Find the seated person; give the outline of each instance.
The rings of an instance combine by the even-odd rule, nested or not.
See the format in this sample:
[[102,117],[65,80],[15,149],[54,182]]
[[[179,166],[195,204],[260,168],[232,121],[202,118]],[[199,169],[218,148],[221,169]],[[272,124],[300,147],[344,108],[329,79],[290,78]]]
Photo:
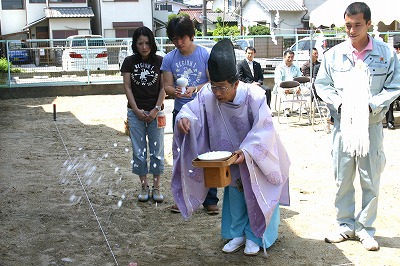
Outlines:
[[[305,62],[301,68],[301,69],[303,76],[310,77],[314,77],[314,70],[316,66],[320,64],[320,63],[318,60],[318,50],[315,48],[312,49],[311,60],[312,62],[310,67],[310,61]],[[311,69],[312,67],[313,72],[311,76]]]
[[[317,76],[318,72],[319,69],[321,64],[319,63],[317,64],[315,64],[313,68],[313,80],[315,80]],[[312,92],[311,97],[311,101],[312,103],[314,99],[314,95],[320,100],[321,100],[318,96],[315,89],[314,83],[312,83],[313,94]]]
[[[290,50],[286,50],[283,55],[283,61],[275,68],[274,79],[275,85],[274,89],[274,93],[277,94],[280,87],[281,82],[285,81],[289,81],[293,80],[293,78],[302,76],[302,74],[298,66],[293,64],[294,54],[294,52]],[[299,95],[301,91],[300,87],[298,87],[294,89],[290,89],[286,88],[281,91],[285,94],[283,95],[293,94],[294,92]],[[289,113],[289,109],[291,108],[285,108],[284,112],[284,116],[290,116]]]
[[246,83],[250,83],[258,86],[262,88],[265,92],[267,100],[267,104],[270,108],[271,96],[271,89],[263,84],[263,72],[260,64],[256,61],[254,61],[254,57],[256,52],[255,48],[250,46],[245,49],[246,57],[247,58],[241,61],[237,64],[237,71],[239,76],[239,80]]
[[[289,81],[296,77],[302,76],[302,74],[298,66],[294,65],[293,62],[294,56],[294,52],[290,50],[286,50],[283,55],[283,61],[275,68],[274,79],[275,85],[274,89],[274,93],[277,93],[277,89],[279,88],[281,82],[284,81]],[[291,93],[290,89],[285,89],[283,93],[287,94]],[[301,92],[299,87],[296,91],[297,95]]]

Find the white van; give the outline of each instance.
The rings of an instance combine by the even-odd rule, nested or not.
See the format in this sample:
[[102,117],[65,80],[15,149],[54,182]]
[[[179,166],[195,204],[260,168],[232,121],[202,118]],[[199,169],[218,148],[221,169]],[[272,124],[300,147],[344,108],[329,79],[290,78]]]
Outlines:
[[108,70],[108,54],[107,49],[101,35],[73,35],[68,37],[66,43],[65,48],[62,54],[62,71],[69,71],[96,70]]
[[289,48],[291,50],[295,53],[294,61],[300,67],[306,62],[310,60],[310,50],[315,47],[318,51],[319,56],[318,60],[321,61],[324,52],[329,49],[338,44],[346,40],[344,37],[333,37],[317,36],[317,37],[310,39],[310,37],[306,37],[300,40]]

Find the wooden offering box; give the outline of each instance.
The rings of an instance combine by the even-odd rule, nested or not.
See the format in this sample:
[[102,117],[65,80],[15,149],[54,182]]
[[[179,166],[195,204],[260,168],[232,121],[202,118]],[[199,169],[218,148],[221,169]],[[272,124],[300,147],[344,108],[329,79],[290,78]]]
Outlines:
[[192,161],[192,165],[197,168],[203,168],[204,172],[204,176],[205,186],[211,188],[218,188],[218,187],[222,188],[228,186],[231,182],[230,166],[238,157],[237,153],[232,155],[232,156],[224,160],[201,160],[197,158]]

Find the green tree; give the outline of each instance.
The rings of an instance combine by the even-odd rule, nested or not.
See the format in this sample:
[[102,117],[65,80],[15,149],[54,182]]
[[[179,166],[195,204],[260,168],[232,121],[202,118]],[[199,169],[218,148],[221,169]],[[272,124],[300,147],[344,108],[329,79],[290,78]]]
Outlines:
[[175,14],[170,14],[168,17],[168,22],[173,19],[177,18],[178,17],[185,16],[190,18],[190,15],[188,13],[182,12],[183,13]]
[[270,33],[270,28],[266,26],[262,25],[257,25],[253,26],[249,26],[249,35],[269,35]]
[[203,35],[202,31],[200,31],[196,29],[195,30],[195,36],[203,36]]
[[240,34],[240,31],[237,26],[228,26],[224,25],[224,24],[221,17],[217,17],[217,21],[216,28],[213,32],[212,36],[236,36]]
[[171,20],[176,18],[177,16],[177,14],[172,14],[168,15],[168,22],[171,21]]

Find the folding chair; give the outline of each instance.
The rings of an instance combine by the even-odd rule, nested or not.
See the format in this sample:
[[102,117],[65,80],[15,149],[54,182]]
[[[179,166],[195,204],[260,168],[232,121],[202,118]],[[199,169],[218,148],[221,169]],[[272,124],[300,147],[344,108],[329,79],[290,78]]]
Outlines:
[[[299,122],[302,117],[302,108],[307,105],[307,100],[304,99],[301,91],[300,82],[292,80],[294,81],[284,81],[279,84],[277,99],[278,103],[278,107],[277,111],[278,115],[278,122],[281,123],[280,119],[282,114],[286,117],[286,123],[289,123],[289,117],[293,117],[295,109],[293,108],[298,105],[298,115],[297,120],[293,120],[290,122]],[[284,106],[285,110],[282,110],[282,106]],[[288,105],[291,107],[289,108],[285,107]],[[286,109],[287,113],[284,113]]]
[[310,114],[312,127],[314,131],[324,131],[328,134],[331,133],[330,124],[330,113],[329,109],[327,105],[316,93],[315,88],[313,82],[311,85],[312,87],[311,92],[313,96],[313,100],[311,102],[311,110]]
[[304,76],[299,76],[301,77],[296,77],[292,80],[297,81],[301,84],[300,85],[301,93],[304,101],[305,100],[306,100],[306,104],[303,106],[308,118],[309,122],[310,125],[311,123],[311,118],[310,114],[311,106],[311,91],[310,87],[311,85],[310,80],[311,82],[310,77]]

